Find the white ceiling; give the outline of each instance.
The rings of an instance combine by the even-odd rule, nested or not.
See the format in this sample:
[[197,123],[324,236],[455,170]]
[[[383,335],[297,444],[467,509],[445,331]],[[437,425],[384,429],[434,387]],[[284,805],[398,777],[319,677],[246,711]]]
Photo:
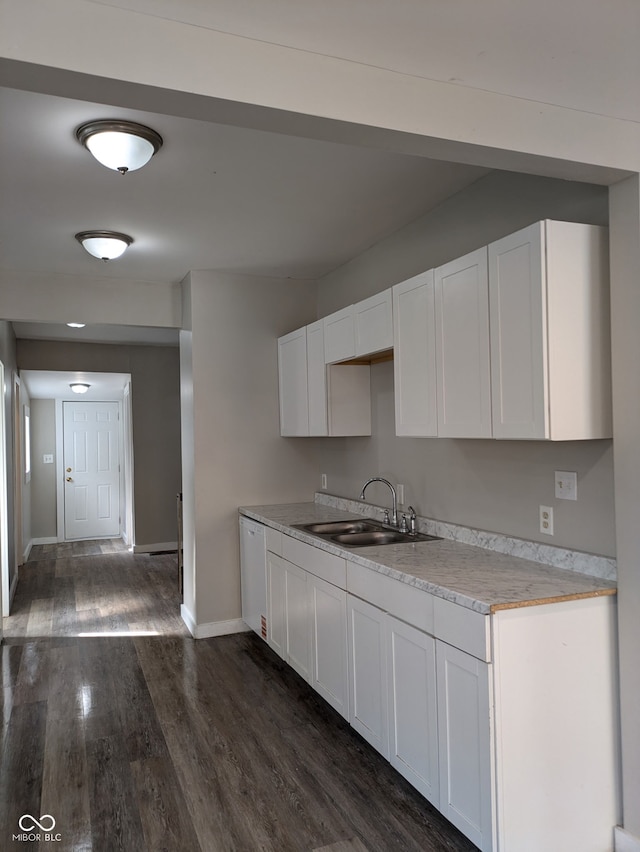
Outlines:
[[[0,88],[0,262],[5,270],[177,282],[191,269],[217,269],[267,276],[318,279],[485,174],[486,170],[395,153],[113,107],[32,92]],[[254,39],[379,67],[407,74],[640,122],[640,50],[640,4],[635,0],[519,0],[457,0],[451,2],[416,0],[299,0],[138,0],[94,0],[101,3]],[[98,165],[74,139],[74,129],[84,121],[111,116],[132,119],[155,127],[166,143],[146,168],[123,177]],[[120,230],[131,235],[135,242],[122,258],[105,265],[86,254],[74,239],[75,232],[91,228]],[[113,329],[86,329],[81,335],[53,326],[34,327],[29,323],[16,325],[20,336],[110,340]],[[134,329],[117,339],[143,338]]]
[[[93,274],[151,281],[181,281],[190,269],[217,269],[274,277],[313,278],[326,274],[487,172],[476,167],[447,164],[395,153],[109,107],[40,94],[6,89],[0,91],[0,159],[3,163],[3,203],[0,212],[3,267],[40,273]],[[123,176],[100,165],[74,138],[74,129],[87,120],[117,116],[150,125],[162,135],[165,145],[145,168]],[[88,255],[74,239],[74,233],[89,229],[108,229],[128,233],[135,241],[122,258],[107,264]]]
[[640,2],[634,0],[448,0],[296,0],[148,0],[99,0],[100,3],[250,38],[430,79],[640,122],[640,76]]
[[[30,399],[56,399],[80,401],[96,401],[119,400],[123,398],[124,388],[130,380],[130,374],[116,373],[106,373],[79,371],[72,372],[29,370],[21,370],[20,377],[27,389]],[[87,393],[81,395],[73,393],[70,388],[70,382],[79,382],[91,384]]]

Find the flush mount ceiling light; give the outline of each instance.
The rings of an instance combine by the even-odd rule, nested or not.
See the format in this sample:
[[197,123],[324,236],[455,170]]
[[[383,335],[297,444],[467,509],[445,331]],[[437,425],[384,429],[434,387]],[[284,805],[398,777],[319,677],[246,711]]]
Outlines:
[[85,327],[85,323],[73,322],[69,322],[65,324],[70,328],[74,328],[78,329],[83,328]]
[[117,232],[102,230],[78,232],[75,237],[83,246],[88,253],[97,258],[106,261],[120,257],[124,252],[133,242],[133,238],[125,234]]
[[132,122],[116,120],[97,120],[89,122],[78,127],[75,134],[78,141],[89,150],[96,159],[103,165],[122,174],[138,169],[145,165],[161,147],[163,143],[162,137],[154,130],[146,126]]
[[83,394],[87,392],[90,388],[90,384],[78,382],[70,383],[70,387],[73,392],[77,394]]

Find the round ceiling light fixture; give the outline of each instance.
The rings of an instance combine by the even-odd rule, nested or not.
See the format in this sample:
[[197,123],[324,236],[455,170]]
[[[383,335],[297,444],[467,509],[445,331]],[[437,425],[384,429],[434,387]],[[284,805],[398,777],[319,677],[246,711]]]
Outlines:
[[90,388],[90,384],[86,383],[78,382],[74,382],[69,385],[72,391],[77,394],[83,394],[87,392]]
[[133,238],[127,235],[118,232],[103,230],[81,231],[74,236],[80,242],[87,252],[93,256],[104,261],[112,260],[121,256],[124,252],[133,242]]
[[68,327],[77,329],[84,328],[86,324],[85,323],[75,322],[67,322],[66,324]]
[[103,165],[122,174],[139,169],[145,165],[162,146],[163,142],[162,137],[154,130],[144,125],[124,120],[95,120],[79,126],[75,133],[77,140],[90,151],[93,156]]

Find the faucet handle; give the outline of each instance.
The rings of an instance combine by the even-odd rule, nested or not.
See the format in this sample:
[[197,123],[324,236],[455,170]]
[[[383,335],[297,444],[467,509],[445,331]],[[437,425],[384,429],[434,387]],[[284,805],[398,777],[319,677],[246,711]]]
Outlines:
[[389,525],[391,524],[390,520],[389,511],[390,510],[386,509],[384,510],[383,523]]
[[405,533],[409,531],[406,514],[402,514],[401,522],[399,528],[400,532]]

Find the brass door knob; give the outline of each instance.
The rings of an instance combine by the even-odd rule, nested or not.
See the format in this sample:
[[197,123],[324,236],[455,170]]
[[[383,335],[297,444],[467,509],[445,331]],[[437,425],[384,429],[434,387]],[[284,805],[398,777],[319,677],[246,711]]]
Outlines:
[[71,482],[74,480],[70,477],[67,477],[66,480],[67,482]]
[[68,473],[72,472],[72,468],[71,467],[67,467],[66,472]]

